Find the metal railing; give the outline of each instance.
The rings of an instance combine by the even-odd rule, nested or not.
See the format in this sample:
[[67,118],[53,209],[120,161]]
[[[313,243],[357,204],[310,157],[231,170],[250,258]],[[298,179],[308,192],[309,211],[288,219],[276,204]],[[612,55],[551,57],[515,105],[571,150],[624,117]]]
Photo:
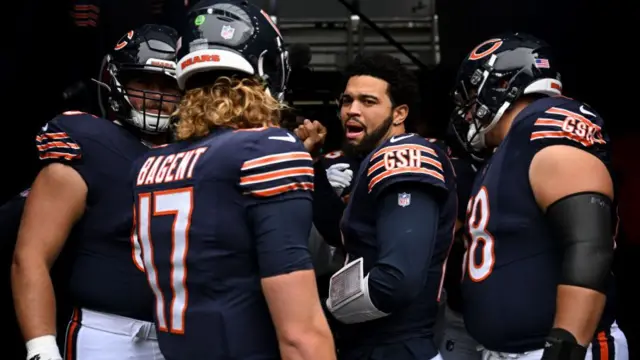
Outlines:
[[[412,11],[420,10],[421,14],[411,15],[403,14],[395,17],[393,13],[370,18],[360,10],[362,4],[357,0],[323,0],[318,3],[334,5],[337,3],[342,5],[345,9],[333,8],[329,12],[325,6],[314,8],[313,1],[307,1],[308,12],[301,8],[294,11],[290,7],[282,11],[281,7],[286,6],[286,2],[275,0],[264,0],[269,2],[268,8],[288,43],[301,43],[309,45],[313,56],[311,66],[317,70],[334,70],[343,66],[356,54],[365,51],[384,51],[400,58],[410,67],[423,70],[438,64],[440,60],[440,53],[438,29],[438,18],[435,12],[435,0],[430,0],[426,6],[419,0]],[[319,12],[321,16],[314,16]]]

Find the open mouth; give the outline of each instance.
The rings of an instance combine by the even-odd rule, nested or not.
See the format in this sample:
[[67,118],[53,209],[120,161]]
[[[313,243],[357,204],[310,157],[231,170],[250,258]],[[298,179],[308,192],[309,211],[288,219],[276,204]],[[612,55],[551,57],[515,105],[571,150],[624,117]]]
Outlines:
[[363,126],[359,123],[355,121],[351,120],[348,120],[345,125],[346,137],[351,140],[359,137],[364,134],[364,130]]

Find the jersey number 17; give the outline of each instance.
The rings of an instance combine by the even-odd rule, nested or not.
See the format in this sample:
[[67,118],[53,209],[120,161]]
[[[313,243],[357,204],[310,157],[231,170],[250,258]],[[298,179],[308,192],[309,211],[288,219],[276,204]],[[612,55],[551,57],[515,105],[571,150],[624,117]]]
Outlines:
[[[149,284],[155,296],[156,302],[155,307],[158,330],[175,334],[184,334],[185,319],[188,297],[188,291],[186,286],[187,274],[186,260],[189,242],[189,234],[193,204],[193,187],[187,187],[139,194],[135,213],[137,217],[134,237],[138,238],[133,240],[134,250],[134,262],[139,269],[144,270]],[[154,246],[161,241],[171,241],[170,272],[160,274],[155,264]],[[152,217],[173,216],[173,221],[170,234],[159,239],[152,239],[151,223]],[[164,276],[170,276],[171,299],[165,299],[166,290],[161,289],[159,279]],[[169,306],[166,301],[170,301]]]

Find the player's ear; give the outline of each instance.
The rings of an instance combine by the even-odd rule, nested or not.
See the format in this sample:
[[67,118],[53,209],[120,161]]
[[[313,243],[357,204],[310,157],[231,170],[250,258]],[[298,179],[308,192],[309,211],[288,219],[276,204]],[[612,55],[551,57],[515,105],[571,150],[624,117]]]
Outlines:
[[393,125],[399,125],[403,124],[407,117],[409,113],[409,107],[405,104],[397,106],[393,109],[392,115],[393,121]]

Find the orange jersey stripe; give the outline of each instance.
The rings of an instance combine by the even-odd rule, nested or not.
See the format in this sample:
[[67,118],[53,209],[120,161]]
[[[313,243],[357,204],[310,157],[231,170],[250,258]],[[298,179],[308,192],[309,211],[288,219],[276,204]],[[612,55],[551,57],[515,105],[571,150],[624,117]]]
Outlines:
[[308,190],[313,191],[314,189],[314,184],[311,182],[304,182],[300,183],[292,183],[288,184],[260,190],[256,190],[249,192],[258,197],[269,197],[281,194],[292,191],[304,190]]
[[289,177],[303,176],[307,175],[309,176],[313,176],[314,172],[313,168],[309,167],[298,167],[294,168],[288,168],[264,173],[260,173],[255,175],[245,176],[240,178],[240,185],[246,185],[282,179]]
[[385,179],[394,175],[403,174],[423,174],[431,176],[443,182],[445,181],[444,175],[436,171],[423,168],[411,167],[406,167],[404,168],[398,168],[387,170],[372,178],[369,182],[368,190],[371,192],[375,185]]
[[259,167],[262,167],[277,164],[284,162],[299,160],[307,160],[312,161],[310,154],[305,152],[286,152],[288,153],[283,153],[265,156],[245,161],[241,168],[244,171]]

